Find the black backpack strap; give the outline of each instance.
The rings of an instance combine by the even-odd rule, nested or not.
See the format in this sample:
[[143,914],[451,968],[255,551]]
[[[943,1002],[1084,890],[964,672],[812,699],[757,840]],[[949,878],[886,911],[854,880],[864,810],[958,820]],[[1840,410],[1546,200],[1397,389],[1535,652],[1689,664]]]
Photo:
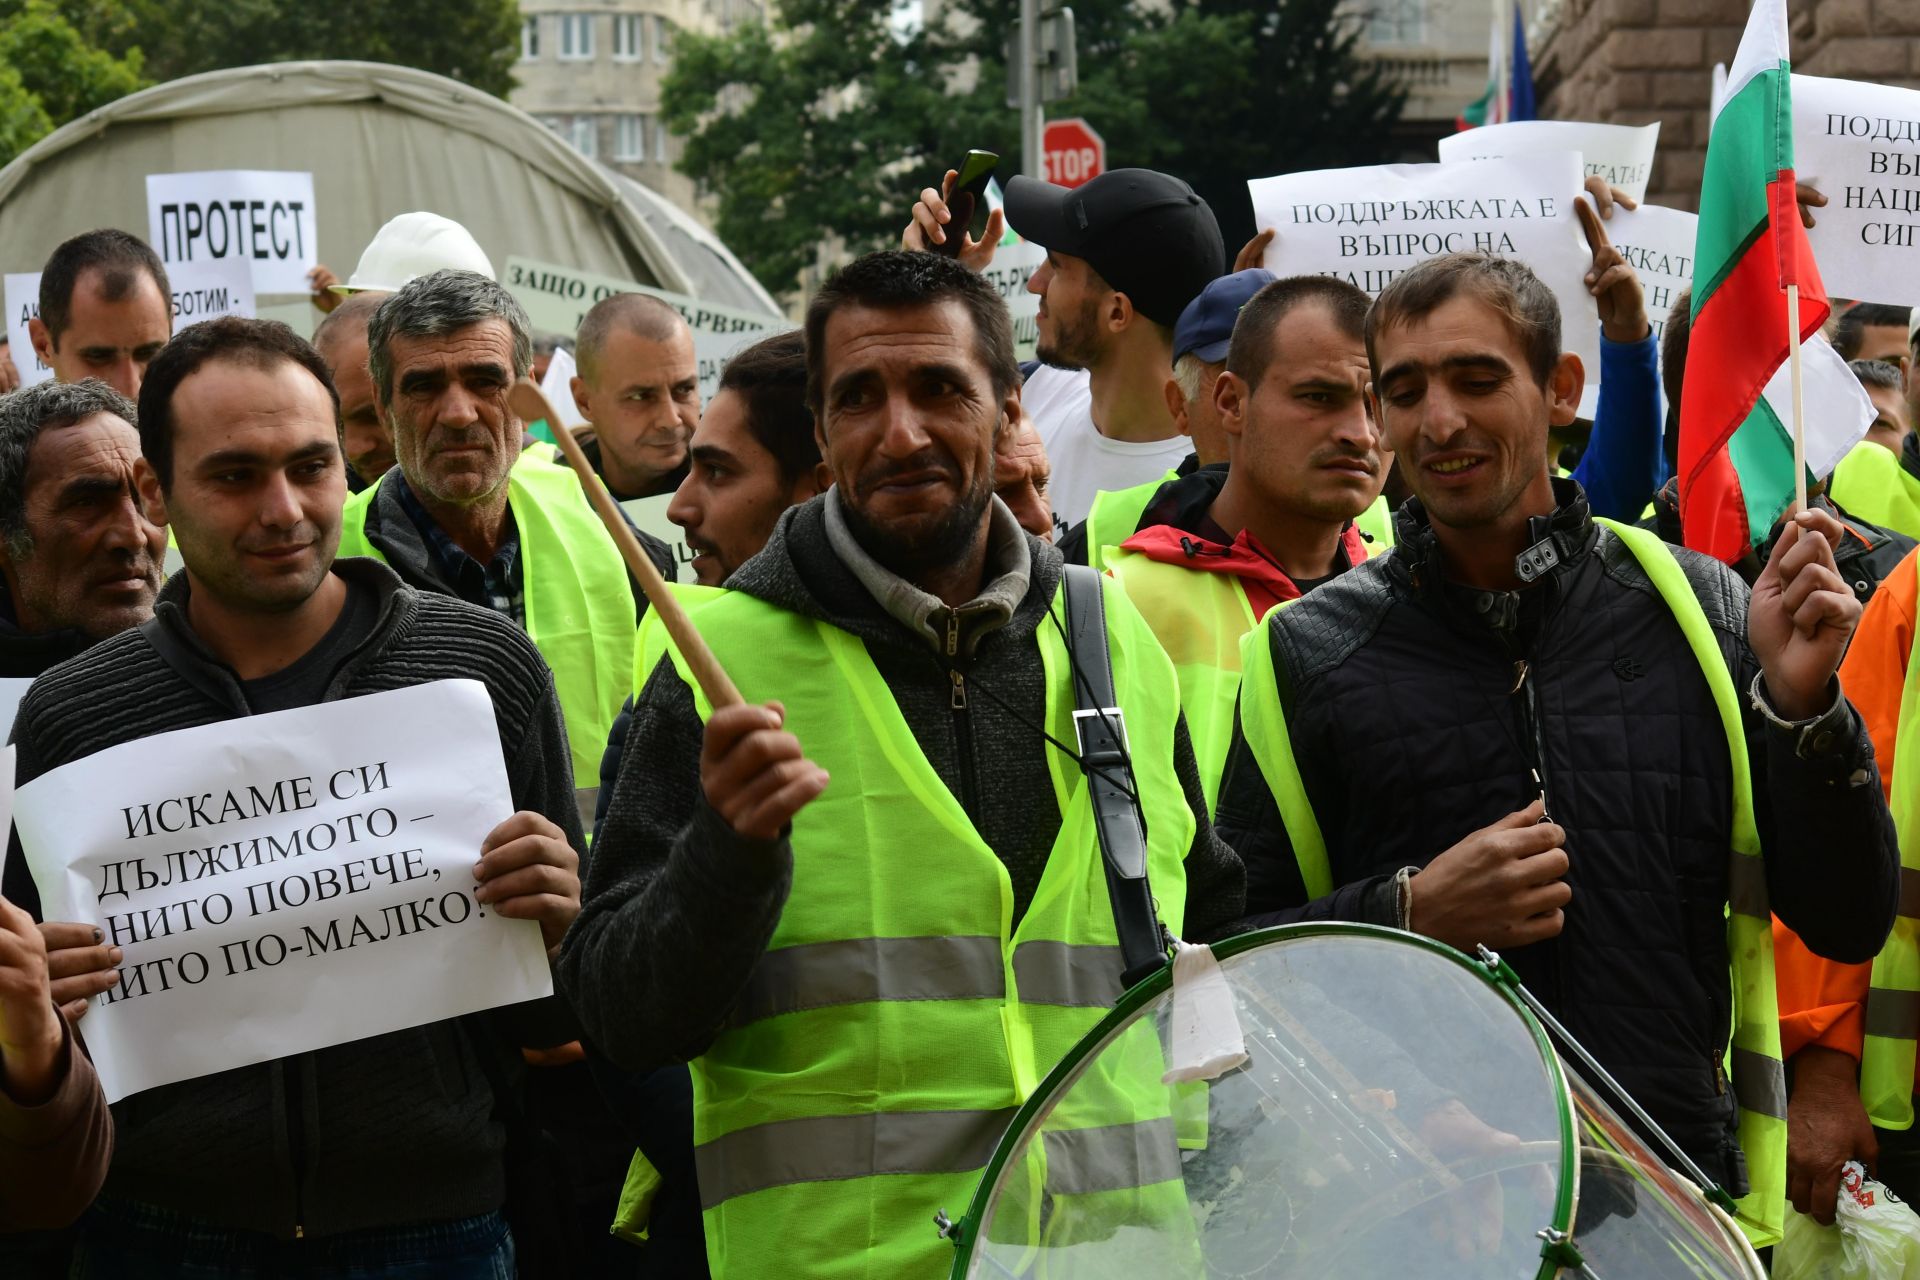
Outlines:
[[1159,920],[1147,872],[1147,841],[1143,816],[1135,796],[1136,789],[1121,709],[1116,704],[1101,573],[1087,566],[1067,565],[1064,570],[1067,636],[1076,708],[1074,715],[1080,766],[1087,779],[1123,963],[1123,982],[1130,987],[1166,963],[1170,941]]

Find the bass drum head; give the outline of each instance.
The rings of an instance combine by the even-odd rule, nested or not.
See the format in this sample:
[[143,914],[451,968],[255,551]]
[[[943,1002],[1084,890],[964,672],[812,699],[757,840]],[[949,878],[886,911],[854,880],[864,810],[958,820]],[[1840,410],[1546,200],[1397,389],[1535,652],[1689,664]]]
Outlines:
[[1766,1274],[1750,1244],[1732,1219],[1708,1201],[1699,1188],[1667,1167],[1634,1129],[1573,1068],[1568,1070],[1580,1140],[1580,1189],[1574,1241],[1594,1276],[1631,1277],[1635,1280],[1744,1280]]
[[1166,1085],[1173,1021],[1190,1013],[1161,978],[1142,985],[1049,1078],[1004,1139],[964,1225],[957,1276],[1100,1280],[1299,1278],[1417,1276],[1429,1280],[1521,1280],[1543,1274],[1541,1231],[1569,1232],[1578,1177],[1568,1084],[1536,1023],[1473,962],[1443,946],[1393,931],[1337,925],[1272,930],[1219,945],[1220,971],[1239,1019],[1247,1060],[1209,1082]]

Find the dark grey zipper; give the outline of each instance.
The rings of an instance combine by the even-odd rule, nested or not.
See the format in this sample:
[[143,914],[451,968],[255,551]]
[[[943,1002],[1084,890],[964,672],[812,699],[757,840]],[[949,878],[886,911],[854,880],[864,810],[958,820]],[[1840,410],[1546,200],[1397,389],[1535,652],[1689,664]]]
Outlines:
[[954,720],[963,808],[975,826],[979,826],[977,803],[978,787],[973,756],[973,739],[965,677],[959,666],[959,622],[957,610],[948,609],[945,648],[951,684],[950,706]]

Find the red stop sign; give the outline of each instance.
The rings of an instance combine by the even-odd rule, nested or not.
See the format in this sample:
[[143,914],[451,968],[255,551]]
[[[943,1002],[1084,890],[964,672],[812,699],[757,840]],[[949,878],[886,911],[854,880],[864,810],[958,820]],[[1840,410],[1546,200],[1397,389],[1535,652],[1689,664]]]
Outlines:
[[1070,188],[1077,187],[1100,175],[1106,168],[1105,140],[1084,119],[1066,118],[1047,122],[1044,127],[1043,144],[1044,177],[1048,182]]

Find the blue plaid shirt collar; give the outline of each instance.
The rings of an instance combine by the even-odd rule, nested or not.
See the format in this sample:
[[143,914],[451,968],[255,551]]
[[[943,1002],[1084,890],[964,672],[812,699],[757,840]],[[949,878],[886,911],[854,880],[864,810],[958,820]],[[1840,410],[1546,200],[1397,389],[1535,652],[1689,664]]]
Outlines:
[[397,495],[401,505],[422,536],[450,592],[462,600],[496,611],[524,627],[523,577],[516,526],[509,506],[503,537],[490,563],[483,565],[459,546],[429,513],[397,468],[391,473],[398,484]]

